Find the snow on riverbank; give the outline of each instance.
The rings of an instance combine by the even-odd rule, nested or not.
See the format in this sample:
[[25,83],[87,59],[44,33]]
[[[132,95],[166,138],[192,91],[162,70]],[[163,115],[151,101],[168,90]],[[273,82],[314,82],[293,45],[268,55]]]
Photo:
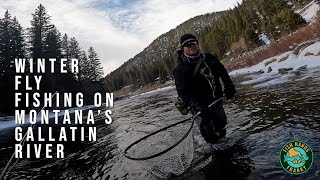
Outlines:
[[[289,81],[291,76],[295,76],[295,73],[299,75],[301,67],[306,66],[307,69],[313,68],[320,67],[320,42],[316,42],[299,51],[301,52],[297,55],[292,51],[287,52],[267,59],[260,63],[253,66],[233,71],[229,73],[232,76],[236,76],[246,74],[252,74],[252,79],[248,81],[243,82],[240,84],[251,84],[255,83],[264,82],[263,85],[257,85],[254,87],[263,87],[271,85],[283,83]],[[285,70],[290,74],[284,75],[280,75],[280,71]],[[292,70],[289,69],[292,68]]]
[[320,7],[316,0],[315,0],[311,2],[303,8],[295,12],[301,15],[308,23],[311,23],[315,21],[316,20],[316,16],[320,9]]
[[149,94],[156,92],[170,90],[175,88],[175,85],[169,85],[171,86],[167,86],[165,87],[159,88],[155,90],[150,91],[143,93],[131,96],[128,98],[138,97],[136,96],[141,96]]
[[[269,74],[271,74],[278,73],[278,69],[283,68],[293,68],[294,70],[302,66],[307,65],[308,68],[319,67],[320,65],[320,55],[319,57],[320,49],[320,42],[317,42],[307,47],[303,50],[297,55],[293,54],[293,51],[291,51],[284,53],[280,55],[269,58],[258,64],[251,67],[241,69],[230,72],[229,74],[234,76],[242,74],[251,73],[253,73],[262,70],[266,73],[267,73],[268,68],[271,67],[273,72]],[[286,57],[288,59],[280,62],[281,59],[285,58]],[[269,61],[270,63],[271,64],[266,65]],[[274,62],[270,62],[274,60],[277,60]],[[314,54],[315,55],[311,55],[310,53]]]

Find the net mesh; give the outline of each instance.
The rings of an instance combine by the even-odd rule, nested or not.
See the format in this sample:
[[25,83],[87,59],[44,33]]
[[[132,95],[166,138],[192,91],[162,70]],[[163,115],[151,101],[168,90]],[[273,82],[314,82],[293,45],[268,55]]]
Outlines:
[[[172,174],[179,175],[186,171],[189,167],[193,159],[194,147],[193,139],[193,135],[192,130],[183,141],[169,151],[159,156],[149,159],[141,161],[139,162],[144,164],[144,167],[157,177],[164,178],[169,178]],[[169,148],[183,138],[188,131],[191,126],[192,121],[188,121],[183,123],[182,123],[159,132],[145,139],[134,145],[127,151],[127,155],[131,157],[141,158],[151,156],[155,154],[159,153]]]

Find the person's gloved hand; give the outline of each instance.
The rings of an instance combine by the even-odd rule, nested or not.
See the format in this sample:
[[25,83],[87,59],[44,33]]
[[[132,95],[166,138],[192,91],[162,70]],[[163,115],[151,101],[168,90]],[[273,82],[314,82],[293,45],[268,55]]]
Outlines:
[[202,113],[198,116],[205,117],[208,112],[208,108],[198,105],[194,105],[191,107],[191,111],[193,115],[195,115],[199,112],[200,112]]
[[200,111],[201,113],[203,110],[203,108],[201,106],[197,105],[192,105],[191,108],[191,112],[194,116],[195,115]]
[[232,85],[228,85],[224,87],[224,89],[225,87],[224,92],[226,99],[230,99],[235,95],[236,91],[236,90],[233,84]]

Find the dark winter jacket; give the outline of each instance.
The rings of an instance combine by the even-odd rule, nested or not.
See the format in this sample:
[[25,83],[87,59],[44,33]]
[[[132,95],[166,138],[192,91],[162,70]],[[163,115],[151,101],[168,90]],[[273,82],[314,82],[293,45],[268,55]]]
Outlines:
[[[198,71],[194,78],[192,75],[195,67],[197,63],[190,63],[187,58],[182,51],[178,51],[178,62],[174,71],[175,83],[177,92],[179,97],[181,97],[184,102],[192,108],[196,106],[206,107],[210,104],[216,99],[223,96],[223,91],[220,83],[220,77],[223,83],[225,91],[231,92],[235,92],[235,88],[226,70],[219,60],[213,55],[209,53],[205,53],[205,58],[202,62]],[[214,82],[215,90],[213,96],[213,88],[212,88],[204,75],[200,73],[206,65],[205,66],[205,62],[210,69],[214,78]]]

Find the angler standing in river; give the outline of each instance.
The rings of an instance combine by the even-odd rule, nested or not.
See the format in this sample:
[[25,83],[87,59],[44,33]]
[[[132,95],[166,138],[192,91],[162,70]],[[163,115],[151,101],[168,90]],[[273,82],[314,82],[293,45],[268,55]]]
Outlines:
[[[176,67],[174,71],[175,83],[178,95],[186,105],[190,107],[193,115],[201,112],[197,121],[200,131],[204,139],[209,143],[216,143],[218,139],[225,136],[226,132],[225,127],[227,123],[227,118],[221,101],[217,103],[209,108],[208,107],[211,103],[225,95],[226,99],[230,99],[235,95],[236,91],[235,87],[231,79],[223,65],[220,62],[213,54],[207,53],[202,53],[199,48],[198,41],[194,35],[190,34],[184,34],[180,40],[181,49],[177,51],[178,54]],[[220,80],[222,80],[223,84],[223,89]]]

